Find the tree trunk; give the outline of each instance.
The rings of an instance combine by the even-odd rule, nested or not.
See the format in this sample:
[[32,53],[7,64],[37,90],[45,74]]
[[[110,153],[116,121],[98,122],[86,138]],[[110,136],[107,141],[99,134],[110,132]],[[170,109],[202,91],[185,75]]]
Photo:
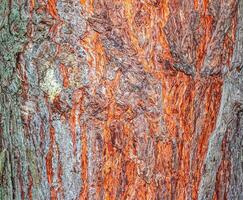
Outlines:
[[185,1],[173,0],[78,0],[0,0],[0,129],[0,177],[1,181],[0,196],[3,200],[91,199],[112,199],[141,200],[145,199],[168,200],[243,200],[243,30],[243,0],[189,0]]

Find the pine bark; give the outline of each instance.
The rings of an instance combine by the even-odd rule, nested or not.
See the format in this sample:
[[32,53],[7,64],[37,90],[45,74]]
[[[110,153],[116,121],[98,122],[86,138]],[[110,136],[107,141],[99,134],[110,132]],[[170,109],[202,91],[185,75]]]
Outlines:
[[173,0],[123,0],[0,0],[0,166],[0,200],[37,200],[112,199],[141,200],[145,199],[166,200],[243,200],[243,28],[243,0],[189,0],[185,1]]

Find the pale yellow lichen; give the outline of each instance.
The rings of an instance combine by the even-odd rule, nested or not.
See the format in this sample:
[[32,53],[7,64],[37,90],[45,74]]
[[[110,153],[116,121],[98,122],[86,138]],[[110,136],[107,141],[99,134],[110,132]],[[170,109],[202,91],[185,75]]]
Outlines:
[[53,101],[56,96],[60,93],[62,89],[62,85],[61,84],[55,75],[55,73],[54,69],[48,69],[46,72],[43,82],[41,84],[42,89],[47,93],[51,101]]

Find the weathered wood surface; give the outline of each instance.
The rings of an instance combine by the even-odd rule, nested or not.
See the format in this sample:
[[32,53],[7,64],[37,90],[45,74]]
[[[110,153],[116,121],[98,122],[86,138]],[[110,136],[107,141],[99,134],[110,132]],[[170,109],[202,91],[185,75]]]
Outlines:
[[0,140],[0,177],[1,181],[0,198],[4,200],[91,199],[114,199],[141,200],[145,199],[170,200],[243,200],[243,11],[243,0],[143,0],[0,0]]

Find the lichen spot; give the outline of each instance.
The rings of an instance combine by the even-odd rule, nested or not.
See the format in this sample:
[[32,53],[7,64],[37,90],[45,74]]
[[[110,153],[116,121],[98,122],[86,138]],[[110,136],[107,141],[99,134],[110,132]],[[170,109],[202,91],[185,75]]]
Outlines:
[[43,82],[41,84],[42,89],[47,93],[51,101],[53,101],[56,96],[60,93],[62,89],[62,85],[61,84],[59,79],[58,81],[57,75],[55,73],[54,69],[47,69]]

